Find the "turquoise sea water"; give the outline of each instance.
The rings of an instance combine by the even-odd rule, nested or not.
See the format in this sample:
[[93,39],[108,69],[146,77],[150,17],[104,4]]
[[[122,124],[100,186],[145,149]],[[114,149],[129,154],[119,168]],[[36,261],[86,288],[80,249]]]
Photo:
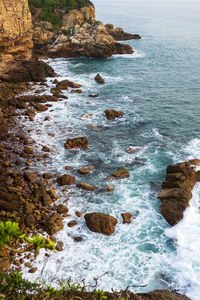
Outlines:
[[[95,0],[95,4],[98,18],[106,23],[113,23],[117,26],[125,28],[128,32],[139,33],[143,39],[127,42],[136,50],[133,55],[118,55],[105,60],[100,60],[83,58],[48,60],[60,77],[59,80],[66,78],[82,84],[84,93],[80,95],[65,93],[70,99],[54,104],[51,110],[51,122],[43,122],[45,115],[50,115],[49,111],[37,116],[35,122],[25,126],[35,128],[32,134],[37,140],[39,148],[46,143],[53,151],[50,162],[47,166],[36,166],[44,170],[64,174],[66,164],[74,167],[69,173],[75,175],[78,181],[85,181],[98,187],[97,192],[87,193],[72,187],[69,191],[67,206],[72,217],[65,219],[65,229],[57,234],[58,239],[64,241],[64,252],[53,254],[46,260],[43,251],[37,259],[38,273],[28,276],[33,279],[38,277],[51,281],[66,279],[70,277],[76,282],[84,279],[88,283],[93,282],[93,278],[106,273],[99,281],[99,288],[110,289],[124,289],[129,285],[134,292],[147,291],[166,288],[187,294],[193,300],[200,300],[200,247],[199,238],[200,234],[199,197],[200,187],[196,185],[190,208],[186,211],[183,221],[171,229],[159,212],[160,203],[157,196],[164,178],[167,165],[192,158],[200,158],[200,109],[199,100],[200,88],[199,84],[200,64],[200,24],[199,20],[200,4],[196,1],[179,1],[163,3],[149,0],[116,2],[112,0],[108,2]],[[83,218],[79,219],[74,215],[77,210],[88,212],[96,211],[111,214],[119,220],[115,233],[109,237],[89,232]],[[89,149],[85,151],[66,151],[63,146],[65,139],[78,136],[87,136],[89,141]],[[107,182],[106,178],[122,165],[130,171],[130,178],[118,181]],[[111,122],[105,119],[104,109],[115,109],[124,111],[124,117]],[[92,174],[84,178],[77,174],[77,169],[88,164],[94,165],[95,169]],[[131,212],[137,216],[130,225],[123,225],[121,216],[122,212]],[[93,80],[98,71],[107,82],[100,86]],[[67,222],[76,219],[78,223],[77,227],[67,228]],[[104,189],[107,184],[115,188],[114,193],[106,193]],[[73,236],[81,236],[84,240],[78,244],[73,241]],[[127,154],[126,149],[131,146],[138,150],[132,154]],[[88,94],[100,94],[99,98],[89,98]],[[54,137],[49,137],[48,132],[55,133]],[[98,130],[91,128],[91,124],[96,125]],[[60,200],[61,204],[67,197],[63,196]],[[41,136],[37,135],[37,129],[41,130]],[[143,284],[146,287],[136,287]],[[49,84],[53,86],[50,79]]]

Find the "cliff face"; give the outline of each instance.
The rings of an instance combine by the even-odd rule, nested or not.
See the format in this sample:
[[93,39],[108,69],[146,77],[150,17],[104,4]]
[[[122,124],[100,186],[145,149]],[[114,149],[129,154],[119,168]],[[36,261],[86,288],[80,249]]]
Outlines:
[[33,46],[31,30],[32,24],[31,20],[31,16],[27,0],[1,0],[0,3],[0,76],[9,69],[14,68],[18,61],[25,61],[31,59],[32,48]]

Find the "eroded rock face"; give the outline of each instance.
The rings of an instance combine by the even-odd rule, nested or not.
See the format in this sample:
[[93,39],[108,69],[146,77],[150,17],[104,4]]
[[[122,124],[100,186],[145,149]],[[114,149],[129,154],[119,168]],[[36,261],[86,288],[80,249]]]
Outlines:
[[167,169],[166,179],[162,185],[164,189],[159,193],[158,197],[162,202],[160,210],[163,216],[170,225],[173,226],[179,222],[183,217],[184,210],[189,206],[189,202],[192,197],[192,190],[194,186],[197,181],[197,174],[195,170],[195,166],[200,165],[200,160],[195,159],[190,161],[168,166]]
[[84,216],[86,221],[86,224],[89,229],[94,232],[103,234],[107,235],[111,235],[114,231],[115,230],[115,226],[117,223],[118,222],[117,219],[112,216],[102,213],[89,213]]
[[11,0],[0,1],[0,50],[0,76],[4,74],[7,69],[15,68],[17,61],[25,61],[31,58],[33,44],[32,39],[31,26],[32,28],[31,15],[29,9],[27,0],[19,0],[15,1]]

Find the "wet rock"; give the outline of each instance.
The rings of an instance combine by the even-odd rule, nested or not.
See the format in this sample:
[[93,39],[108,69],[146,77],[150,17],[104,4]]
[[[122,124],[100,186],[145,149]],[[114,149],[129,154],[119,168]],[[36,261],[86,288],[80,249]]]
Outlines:
[[92,191],[96,190],[96,187],[88,184],[87,183],[79,182],[78,184],[77,182],[77,187],[81,189],[87,190],[88,191]]
[[58,181],[59,185],[63,186],[66,185],[70,185],[74,184],[75,180],[75,177],[70,175],[64,174],[66,175],[64,175],[59,178],[58,177]]
[[167,166],[167,171],[166,178],[162,185],[163,189],[158,195],[158,197],[162,202],[160,209],[163,216],[170,225],[173,226],[179,222],[183,217],[184,210],[189,206],[189,202],[192,197],[192,190],[194,186],[197,181],[198,175],[195,171],[196,166],[200,165],[200,161],[196,159],[186,162],[178,163],[174,165]]
[[137,149],[133,147],[129,147],[126,151],[127,153],[131,154],[136,152],[137,150]]
[[76,90],[71,90],[71,93],[75,93],[80,94],[83,92],[81,89],[74,89]]
[[61,214],[68,212],[68,209],[65,205],[61,204],[59,206],[58,204],[57,211],[60,215]]
[[11,263],[10,258],[7,252],[5,251],[7,250],[1,249],[0,250],[0,272],[6,272],[9,268]]
[[106,110],[105,113],[108,120],[114,120],[114,119],[122,116],[123,114],[123,112],[121,111],[117,111],[113,109],[114,110]]
[[77,221],[75,220],[71,221],[66,225],[69,227],[73,227],[77,225]]
[[131,222],[131,218],[134,216],[130,213],[122,213],[121,215],[123,219],[123,224],[127,223],[130,224]]
[[35,268],[31,268],[29,271],[29,273],[35,273],[37,271],[37,267],[33,267]]
[[27,215],[24,219],[24,222],[26,226],[30,227],[30,228],[36,224],[36,220],[33,214],[31,214]]
[[198,183],[200,180],[200,171],[197,171],[196,176]]
[[30,181],[34,181],[37,177],[38,176],[34,173],[30,173],[26,172],[24,175],[25,180]]
[[105,187],[107,192],[113,192],[114,191],[114,187],[107,186]]
[[67,140],[65,144],[65,148],[68,149],[78,148],[83,149],[87,149],[88,147],[88,139],[85,137],[77,137],[79,138],[67,139]]
[[74,242],[80,242],[84,239],[82,237],[76,236],[77,237],[73,237]]
[[75,211],[77,212],[75,213],[78,218],[79,216],[79,219],[82,215],[82,212],[79,211]]
[[54,213],[54,214],[50,216],[47,220],[45,228],[48,234],[52,235],[54,234],[60,230],[62,230],[64,226],[63,223],[61,216],[57,213]]
[[136,39],[141,39],[141,36],[137,34],[132,34],[124,32],[124,29],[122,28],[114,28],[113,24],[106,24],[105,26],[108,32],[114,39],[118,41],[122,41]]
[[95,80],[100,84],[106,83],[105,82],[105,80],[101,77],[99,73],[95,76]]
[[114,234],[115,226],[117,223],[117,219],[109,215],[102,213],[89,213],[84,216],[85,218],[87,227],[92,231],[97,233],[101,233],[107,235],[111,235],[113,232]]
[[78,172],[79,174],[84,175],[90,174],[93,170],[94,168],[94,166],[90,165],[91,166],[87,166],[79,169]]
[[64,245],[62,241],[58,241],[55,248],[56,248],[57,251],[63,251],[63,245]]
[[23,210],[25,214],[32,214],[34,209],[35,209],[35,205],[32,203],[27,203],[24,205],[24,209]]
[[42,151],[46,152],[50,152],[50,148],[46,146],[43,146]]
[[121,179],[126,178],[130,176],[128,170],[124,168],[120,167],[116,172],[112,174],[112,177],[114,177],[118,179]]
[[92,98],[96,98],[99,97],[99,94],[89,94],[88,97]]
[[81,87],[81,85],[70,81],[68,80],[64,80],[62,81],[58,83],[57,82],[56,89],[59,90],[68,90],[68,86],[69,87],[77,89]]

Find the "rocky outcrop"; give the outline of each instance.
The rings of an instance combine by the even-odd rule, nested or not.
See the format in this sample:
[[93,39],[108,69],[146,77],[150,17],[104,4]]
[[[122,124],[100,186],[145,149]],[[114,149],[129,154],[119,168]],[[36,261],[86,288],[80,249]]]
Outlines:
[[86,224],[89,229],[94,232],[103,234],[107,235],[111,235],[114,231],[115,230],[115,226],[117,223],[117,219],[109,215],[102,213],[90,213],[85,215]]
[[62,22],[63,26],[62,29],[68,30],[72,28],[72,27],[76,25],[80,25],[86,22],[92,23],[91,22],[96,20],[95,11],[95,9],[93,5],[87,7],[83,7],[79,10],[73,10],[69,11],[69,13],[64,15],[62,18]]
[[124,32],[124,29],[122,28],[114,28],[113,24],[106,24],[105,26],[108,32],[115,40],[120,41],[135,39],[141,39],[141,37],[137,34],[132,34]]
[[32,27],[31,16],[29,9],[27,0],[20,0],[16,1],[10,0],[4,0],[0,2],[0,77],[4,74],[6,70],[15,68],[19,61],[26,61],[30,59],[32,54],[32,45],[33,47],[31,28]]
[[155,291],[147,293],[141,293],[134,295],[131,296],[130,299],[135,300],[191,300],[187,297],[182,295],[175,292],[171,292],[167,290],[155,290]]
[[106,110],[105,113],[108,120],[115,120],[113,119],[118,118],[122,116],[123,114],[123,112],[121,111],[117,111],[113,109],[114,110]]
[[189,206],[189,201],[192,197],[192,190],[194,186],[197,181],[197,174],[195,170],[196,166],[200,165],[200,160],[195,159],[187,162],[179,163],[167,167],[167,172],[166,179],[162,185],[164,190],[159,193],[158,197],[162,202],[160,210],[163,216],[170,225],[173,226],[179,222],[183,217],[184,210]]
[[117,179],[121,179],[126,178],[130,176],[128,170],[124,168],[120,167],[121,168],[118,168],[116,172],[112,174],[112,178],[113,177]]

